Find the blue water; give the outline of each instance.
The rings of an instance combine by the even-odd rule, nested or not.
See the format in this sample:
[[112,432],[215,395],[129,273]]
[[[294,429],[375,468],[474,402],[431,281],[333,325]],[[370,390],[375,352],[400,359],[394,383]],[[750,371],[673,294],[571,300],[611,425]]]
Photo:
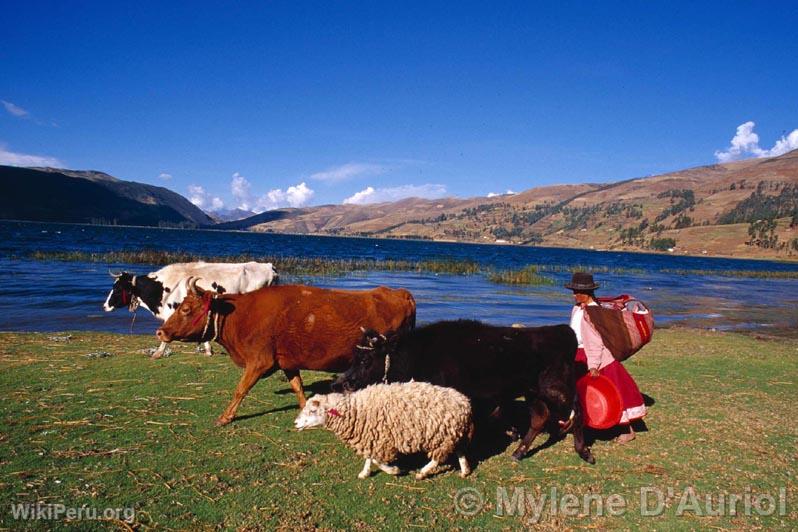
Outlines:
[[[640,274],[595,274],[602,287],[599,294],[633,293],[650,305],[659,324],[682,323],[693,326],[723,329],[748,328],[798,327],[798,280],[741,279],[716,275],[677,275],[666,273],[663,269],[715,270],[761,270],[798,271],[798,264],[779,262],[529,247],[271,234],[9,222],[0,222],[0,330],[31,331],[91,330],[128,332],[132,318],[127,311],[103,312],[101,306],[111,286],[108,267],[142,273],[159,268],[142,265],[32,261],[25,258],[33,251],[86,251],[97,252],[151,248],[216,256],[246,254],[277,256],[308,256],[413,260],[436,259],[468,260],[499,268],[519,268],[529,264],[616,266],[643,270]],[[419,323],[456,318],[474,318],[497,324],[521,323],[535,325],[567,322],[572,299],[562,284],[571,277],[569,273],[546,274],[556,278],[557,286],[531,287],[511,287],[492,283],[481,275],[448,275],[370,272],[330,277],[282,278],[282,282],[299,281],[326,287],[367,288],[382,284],[409,289],[417,299]],[[135,333],[153,332],[158,322],[142,309],[137,315]],[[280,272],[279,259],[274,264]]]

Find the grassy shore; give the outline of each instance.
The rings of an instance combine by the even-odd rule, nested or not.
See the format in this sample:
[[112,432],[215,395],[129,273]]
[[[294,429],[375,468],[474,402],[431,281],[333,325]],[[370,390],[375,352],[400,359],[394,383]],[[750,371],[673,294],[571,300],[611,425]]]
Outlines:
[[[87,529],[294,529],[331,528],[370,529],[451,528],[514,529],[531,523],[531,507],[525,516],[509,515],[496,493],[504,490],[511,499],[517,487],[532,497],[557,491],[557,497],[619,494],[627,508],[619,515],[597,515],[595,502],[587,514],[544,511],[539,524],[544,528],[765,529],[798,527],[795,506],[798,428],[789,418],[797,392],[798,347],[791,341],[764,341],[740,335],[676,329],[658,331],[652,343],[625,364],[652,402],[646,428],[631,445],[617,446],[601,433],[592,448],[598,464],[590,467],[573,453],[570,437],[516,464],[510,460],[513,445],[506,439],[483,435],[472,448],[473,476],[462,480],[450,467],[427,481],[376,473],[368,481],[355,478],[363,462],[325,430],[294,432],[292,422],[298,411],[288,384],[278,374],[258,383],[244,402],[236,422],[220,429],[212,424],[230,398],[241,372],[224,355],[208,358],[195,354],[193,345],[175,344],[175,355],[158,361],[149,360],[142,351],[155,345],[154,337],[73,332],[66,335],[0,333],[0,492],[0,527],[10,529],[74,528]],[[701,516],[692,510],[677,516],[680,495],[686,487],[693,487],[704,509],[707,495],[741,494],[779,496],[779,488],[786,487],[787,515],[746,516],[741,503],[737,515]],[[38,502],[95,508],[135,508],[135,521],[130,525],[114,520],[91,522],[13,520],[11,504]],[[641,516],[639,491],[644,488],[675,492],[659,516]],[[455,495],[466,487],[477,491],[485,501],[482,509],[469,516],[455,509]],[[303,375],[310,391],[324,391],[330,378],[328,374],[307,372]]]

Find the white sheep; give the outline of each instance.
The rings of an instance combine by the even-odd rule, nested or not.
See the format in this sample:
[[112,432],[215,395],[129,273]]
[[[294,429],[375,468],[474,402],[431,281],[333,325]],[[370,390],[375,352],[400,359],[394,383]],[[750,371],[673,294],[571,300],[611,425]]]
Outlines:
[[461,476],[466,477],[471,471],[464,452],[473,434],[472,409],[468,398],[456,390],[421,382],[377,384],[349,394],[316,395],[309,400],[294,422],[298,430],[322,425],[333,432],[366,460],[364,466],[358,477],[362,479],[369,477],[373,463],[389,475],[399,474],[399,467],[387,465],[400,455],[425,452],[430,460],[416,475],[416,479],[423,479],[454,452],[458,454]]

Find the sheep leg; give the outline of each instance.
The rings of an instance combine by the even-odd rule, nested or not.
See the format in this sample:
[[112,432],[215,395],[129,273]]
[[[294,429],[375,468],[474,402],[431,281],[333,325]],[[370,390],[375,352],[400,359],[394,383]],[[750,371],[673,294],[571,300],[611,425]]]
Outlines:
[[432,459],[416,474],[415,478],[418,480],[422,480],[426,478],[433,469],[437,468],[439,462],[433,459]]
[[[530,403],[531,420],[529,429],[518,447],[512,455],[513,460],[519,461],[524,457],[530,448],[532,443],[536,437],[544,428],[549,417],[549,410],[546,404],[538,398]],[[529,402],[529,397],[526,401]]]
[[369,477],[371,472],[372,466],[372,459],[368,458],[365,461],[364,466],[360,473],[358,474],[358,478],[360,479],[364,479]]
[[380,463],[375,460],[374,459],[374,463],[384,472],[390,475],[397,475],[400,473],[400,469],[396,466],[391,466]]
[[471,471],[468,461],[464,453],[458,451],[458,459],[461,472],[461,477],[465,477],[469,475]]
[[285,375],[288,379],[292,389],[296,395],[300,409],[304,408],[306,402],[306,398],[304,393],[303,386],[299,370],[283,370]]

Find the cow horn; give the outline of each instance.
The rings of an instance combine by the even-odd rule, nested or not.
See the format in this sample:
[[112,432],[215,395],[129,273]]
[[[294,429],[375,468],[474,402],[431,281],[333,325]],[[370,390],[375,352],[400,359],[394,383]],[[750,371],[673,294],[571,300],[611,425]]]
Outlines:
[[365,327],[361,326],[360,325],[360,329],[362,333],[366,333],[366,331],[367,331]]
[[109,275],[114,278],[117,279],[122,276],[123,272],[118,273],[114,273],[109,267],[108,271]]
[[196,296],[200,295],[198,293],[197,287],[196,285],[200,278],[192,276],[187,279],[187,283],[188,291],[194,295]]

